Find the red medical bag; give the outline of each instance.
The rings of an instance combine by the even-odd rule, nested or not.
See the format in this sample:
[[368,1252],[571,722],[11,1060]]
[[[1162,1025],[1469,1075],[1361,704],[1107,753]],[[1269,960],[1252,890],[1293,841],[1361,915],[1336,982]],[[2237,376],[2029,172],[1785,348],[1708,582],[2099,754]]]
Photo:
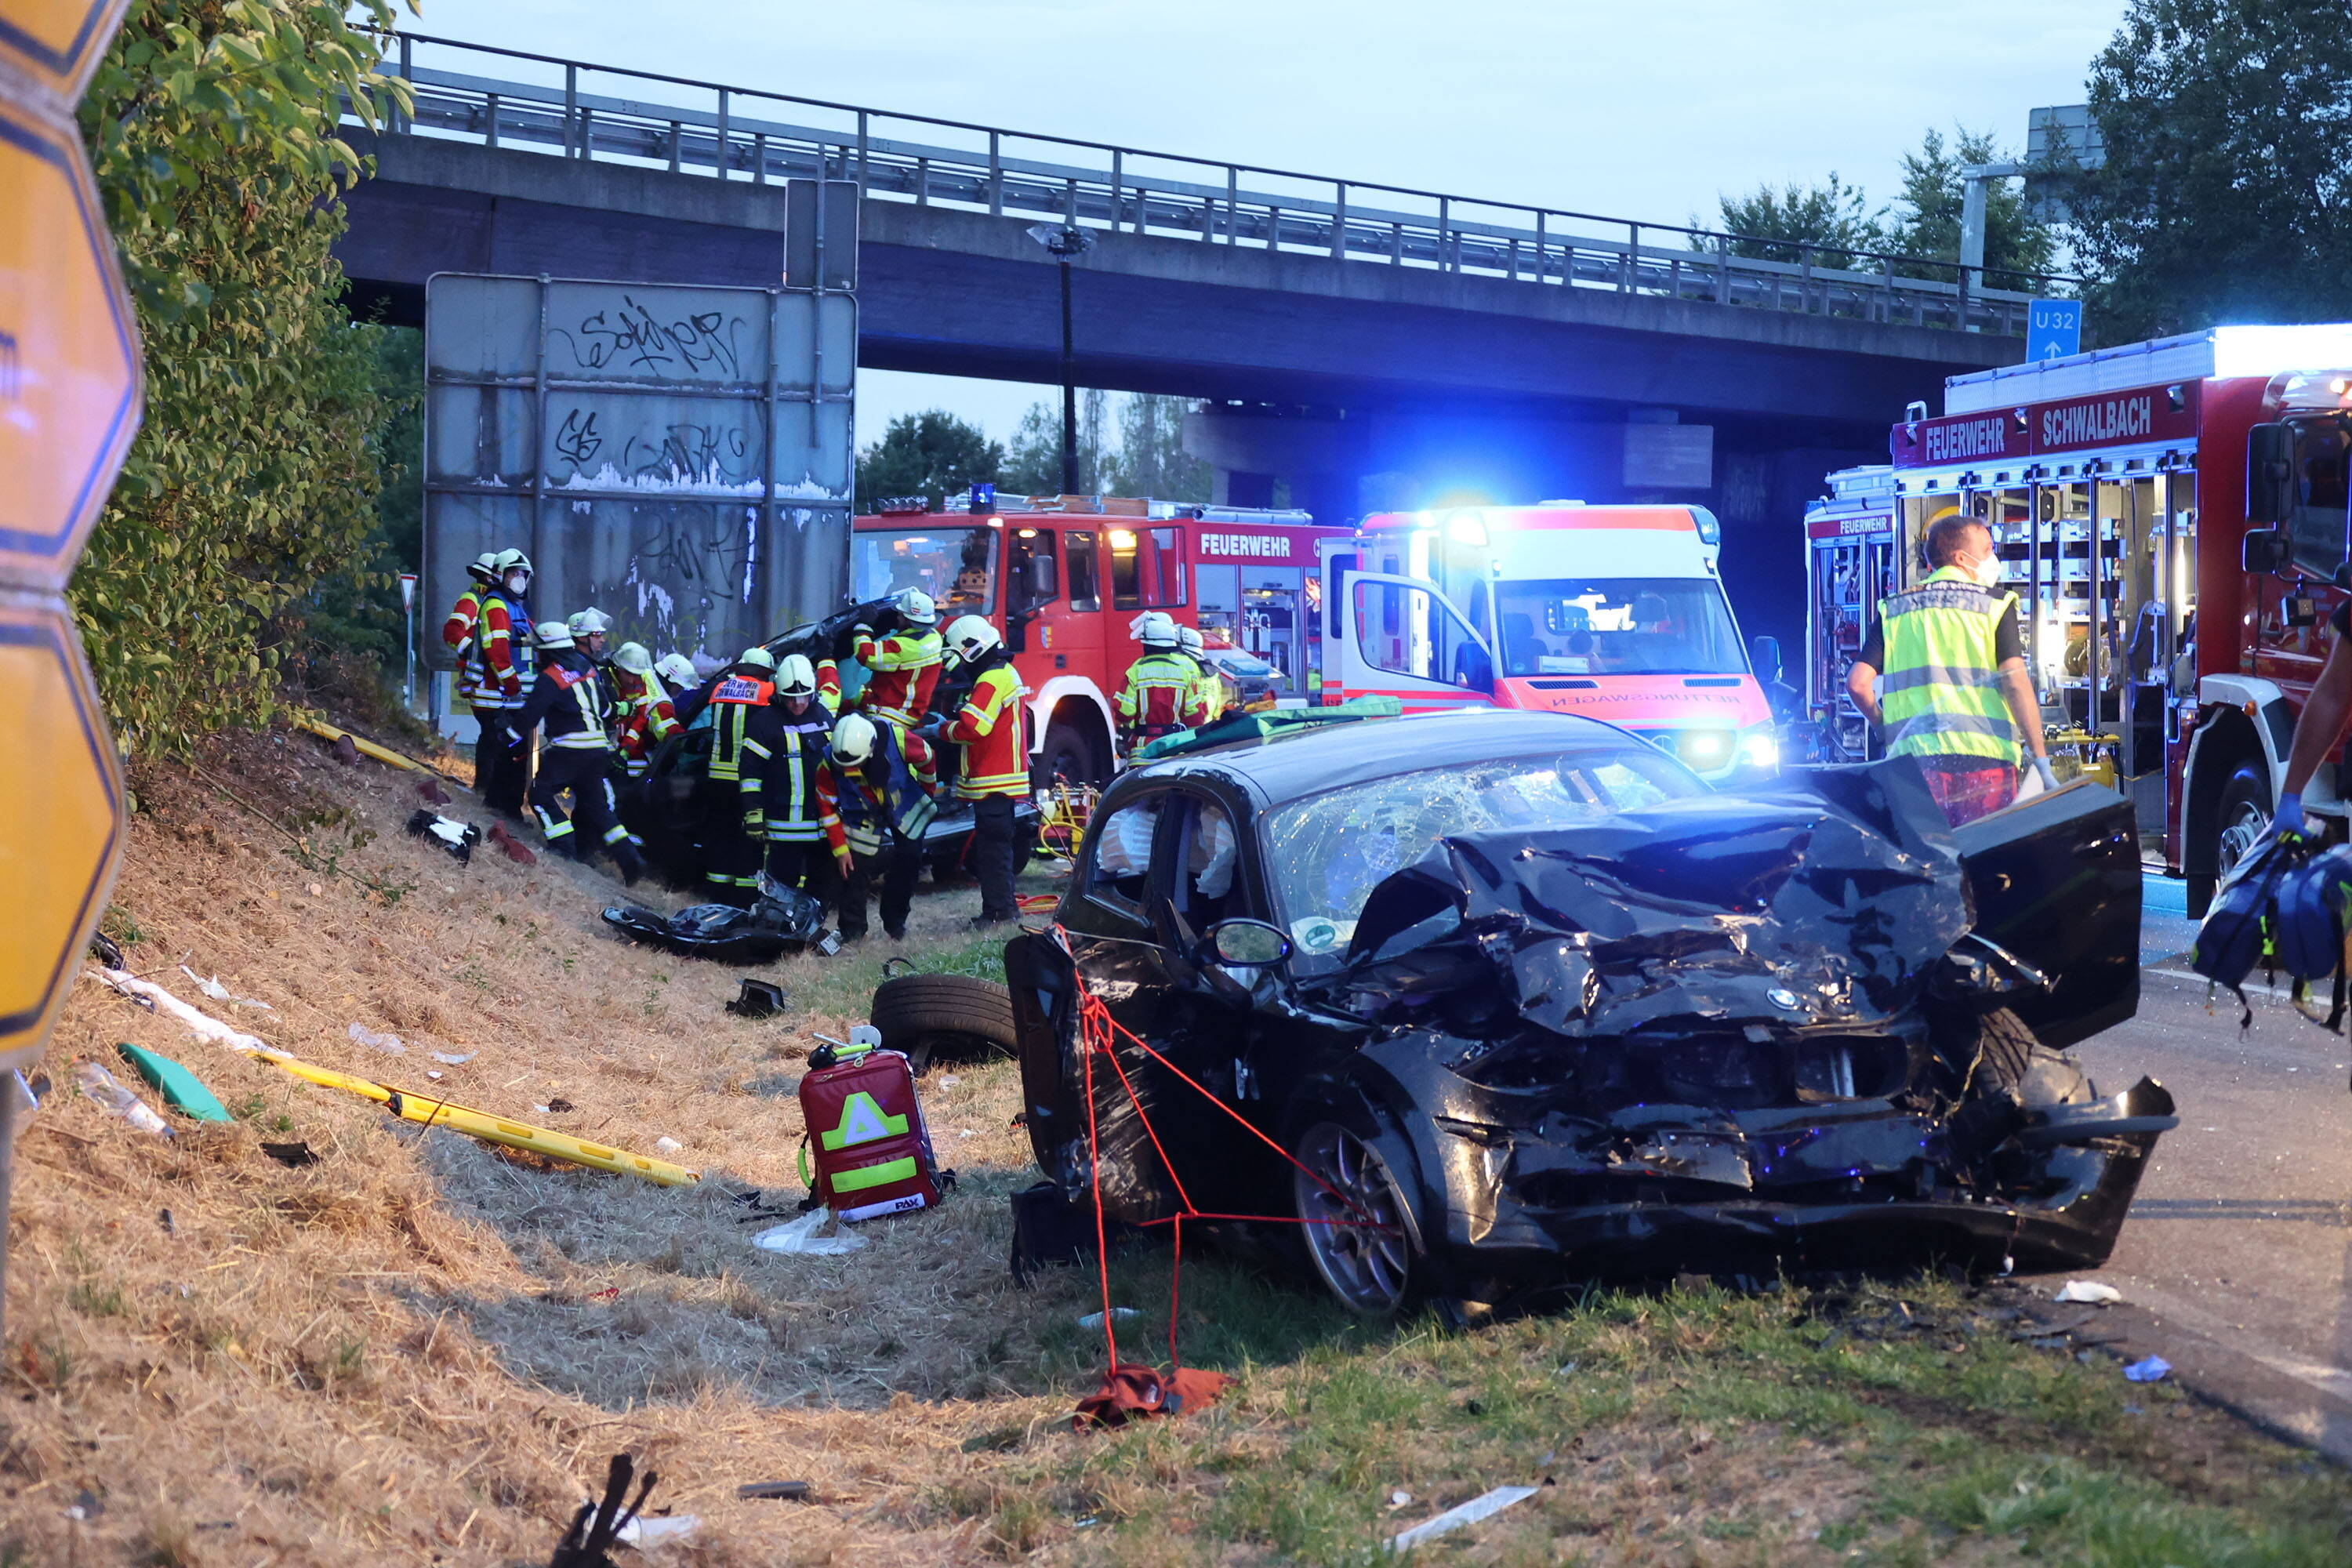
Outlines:
[[[813,1194],[849,1223],[931,1206],[940,1200],[931,1146],[918,1102],[909,1060],[899,1052],[875,1047],[813,1069],[800,1082],[798,1099],[807,1131],[802,1171]],[[807,1166],[813,1152],[814,1173]]]

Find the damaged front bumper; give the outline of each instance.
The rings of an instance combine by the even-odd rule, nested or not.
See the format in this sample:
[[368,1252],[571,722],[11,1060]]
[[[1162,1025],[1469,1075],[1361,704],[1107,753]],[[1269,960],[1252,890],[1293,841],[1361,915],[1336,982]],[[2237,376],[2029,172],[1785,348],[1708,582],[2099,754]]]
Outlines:
[[2097,1267],[2110,1253],[2158,1134],[2176,1124],[2170,1094],[2150,1079],[2109,1099],[1975,1118],[1926,1116],[1885,1100],[1734,1112],[1654,1105],[1599,1119],[1548,1112],[1544,1095],[1493,1090],[1461,1078],[1412,1050],[1372,1047],[1386,1082],[1367,1098],[1428,1113],[1381,1117],[1421,1177],[1421,1247],[1440,1277],[1520,1288],[1574,1280],[1654,1277],[1695,1269],[1717,1276],[1891,1269],[1929,1259],[1985,1272]]

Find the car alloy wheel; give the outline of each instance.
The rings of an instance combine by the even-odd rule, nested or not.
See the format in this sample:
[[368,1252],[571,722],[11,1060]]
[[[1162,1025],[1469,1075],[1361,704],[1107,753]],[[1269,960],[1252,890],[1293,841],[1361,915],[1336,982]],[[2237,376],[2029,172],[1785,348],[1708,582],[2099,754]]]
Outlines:
[[1308,1256],[1328,1289],[1349,1310],[1370,1317],[1394,1313],[1405,1301],[1412,1273],[1412,1244],[1403,1196],[1386,1162],[1358,1135],[1332,1122],[1313,1125],[1299,1142],[1297,1152],[1303,1170],[1294,1174],[1297,1210]]

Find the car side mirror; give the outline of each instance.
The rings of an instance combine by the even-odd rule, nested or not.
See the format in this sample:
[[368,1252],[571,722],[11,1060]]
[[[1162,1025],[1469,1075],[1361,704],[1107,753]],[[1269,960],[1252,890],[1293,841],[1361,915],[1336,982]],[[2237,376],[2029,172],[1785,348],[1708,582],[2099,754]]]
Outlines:
[[2267,575],[2284,571],[2289,563],[2291,552],[2289,542],[2284,531],[2274,527],[2251,530],[2242,537],[2242,567],[2247,574]]
[[1753,638],[1751,644],[1751,666],[1755,676],[1761,682],[1769,684],[1779,679],[1784,671],[1783,660],[1778,638],[1769,635],[1759,635]]
[[2247,446],[2245,516],[2250,523],[2276,524],[2291,518],[2297,503],[2294,430],[2290,425],[2281,422],[2254,425],[2249,428]]
[[1239,917],[1218,921],[1205,931],[1201,945],[1203,961],[1235,968],[1264,968],[1281,963],[1290,956],[1294,947],[1288,934],[1268,921]]

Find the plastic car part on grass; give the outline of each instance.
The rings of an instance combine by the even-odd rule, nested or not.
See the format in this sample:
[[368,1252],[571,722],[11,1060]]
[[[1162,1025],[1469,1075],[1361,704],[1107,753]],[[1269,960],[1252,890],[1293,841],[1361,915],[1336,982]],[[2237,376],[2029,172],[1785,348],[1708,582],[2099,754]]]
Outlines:
[[685,955],[730,963],[763,963],[803,947],[822,947],[829,934],[823,928],[823,902],[799,890],[763,881],[761,894],[748,910],[719,904],[693,905],[670,917],[639,906],[605,908],[602,919],[622,935]]
[[420,807],[407,821],[406,831],[412,836],[428,839],[439,845],[462,864],[469,862],[473,845],[482,840],[481,830],[472,826]]

